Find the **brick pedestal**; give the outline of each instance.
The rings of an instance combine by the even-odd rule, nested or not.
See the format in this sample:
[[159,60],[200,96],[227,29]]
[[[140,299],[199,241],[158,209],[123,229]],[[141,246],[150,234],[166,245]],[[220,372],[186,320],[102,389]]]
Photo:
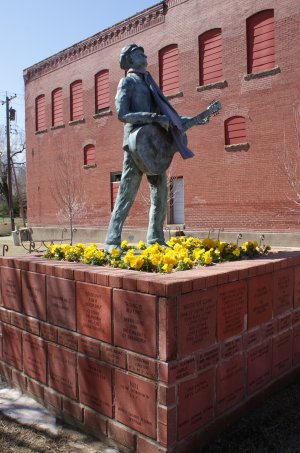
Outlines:
[[188,453],[208,440],[223,428],[225,423],[234,420],[263,395],[297,374],[300,361],[300,251],[275,253],[263,259],[230,263],[167,275],[149,274],[49,261],[39,257],[0,258],[1,273],[0,342],[0,373],[16,386],[29,393],[55,411],[57,415],[91,431],[100,438],[113,440],[124,452],[147,453]]

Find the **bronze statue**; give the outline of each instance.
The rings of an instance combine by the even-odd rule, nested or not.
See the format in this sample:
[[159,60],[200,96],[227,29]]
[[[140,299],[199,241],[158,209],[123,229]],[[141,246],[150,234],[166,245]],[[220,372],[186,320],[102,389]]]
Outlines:
[[210,116],[215,113],[221,108],[220,103],[216,102],[209,106],[207,110],[194,118],[186,117],[180,117],[170,104],[147,70],[147,58],[142,47],[135,44],[128,44],[122,50],[120,56],[120,67],[127,71],[127,75],[119,81],[115,102],[119,120],[124,123],[124,139],[123,143],[124,155],[123,170],[118,194],[108,229],[105,248],[110,251],[114,248],[120,248],[122,228],[134,200],[144,173],[147,177],[150,189],[151,202],[147,240],[148,244],[158,243],[165,246],[163,227],[167,208],[167,183],[166,170],[170,164],[175,152],[179,151],[183,158],[190,158],[195,154],[187,148],[186,130],[196,124],[204,124],[208,122]]

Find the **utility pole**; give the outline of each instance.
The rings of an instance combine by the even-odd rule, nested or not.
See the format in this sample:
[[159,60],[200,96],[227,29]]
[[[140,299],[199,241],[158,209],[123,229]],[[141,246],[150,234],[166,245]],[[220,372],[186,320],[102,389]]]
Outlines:
[[12,170],[11,161],[10,138],[10,101],[15,98],[16,98],[16,94],[12,96],[6,96],[6,100],[1,102],[3,106],[6,103],[6,127],[7,149],[7,173],[8,195],[8,199],[10,218],[11,226],[11,230],[14,231],[15,227],[13,207],[12,181]]

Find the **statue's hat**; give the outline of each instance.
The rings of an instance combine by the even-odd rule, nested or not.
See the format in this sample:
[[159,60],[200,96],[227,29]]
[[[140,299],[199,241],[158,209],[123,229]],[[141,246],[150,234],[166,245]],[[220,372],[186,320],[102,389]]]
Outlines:
[[130,67],[128,59],[129,55],[135,50],[138,49],[142,49],[143,53],[144,52],[144,48],[135,44],[129,44],[124,47],[123,47],[121,51],[119,60],[121,69],[127,70]]

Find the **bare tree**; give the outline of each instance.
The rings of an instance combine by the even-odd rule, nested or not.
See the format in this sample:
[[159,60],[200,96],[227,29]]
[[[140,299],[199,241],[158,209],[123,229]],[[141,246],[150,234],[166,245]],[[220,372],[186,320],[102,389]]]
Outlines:
[[87,217],[87,208],[85,200],[85,193],[81,178],[76,177],[76,166],[75,161],[69,150],[65,150],[57,159],[57,167],[55,173],[54,179],[51,180],[50,187],[51,194],[59,209],[57,213],[58,222],[65,225],[67,223],[70,230],[70,243],[73,244],[74,228],[74,221]]

